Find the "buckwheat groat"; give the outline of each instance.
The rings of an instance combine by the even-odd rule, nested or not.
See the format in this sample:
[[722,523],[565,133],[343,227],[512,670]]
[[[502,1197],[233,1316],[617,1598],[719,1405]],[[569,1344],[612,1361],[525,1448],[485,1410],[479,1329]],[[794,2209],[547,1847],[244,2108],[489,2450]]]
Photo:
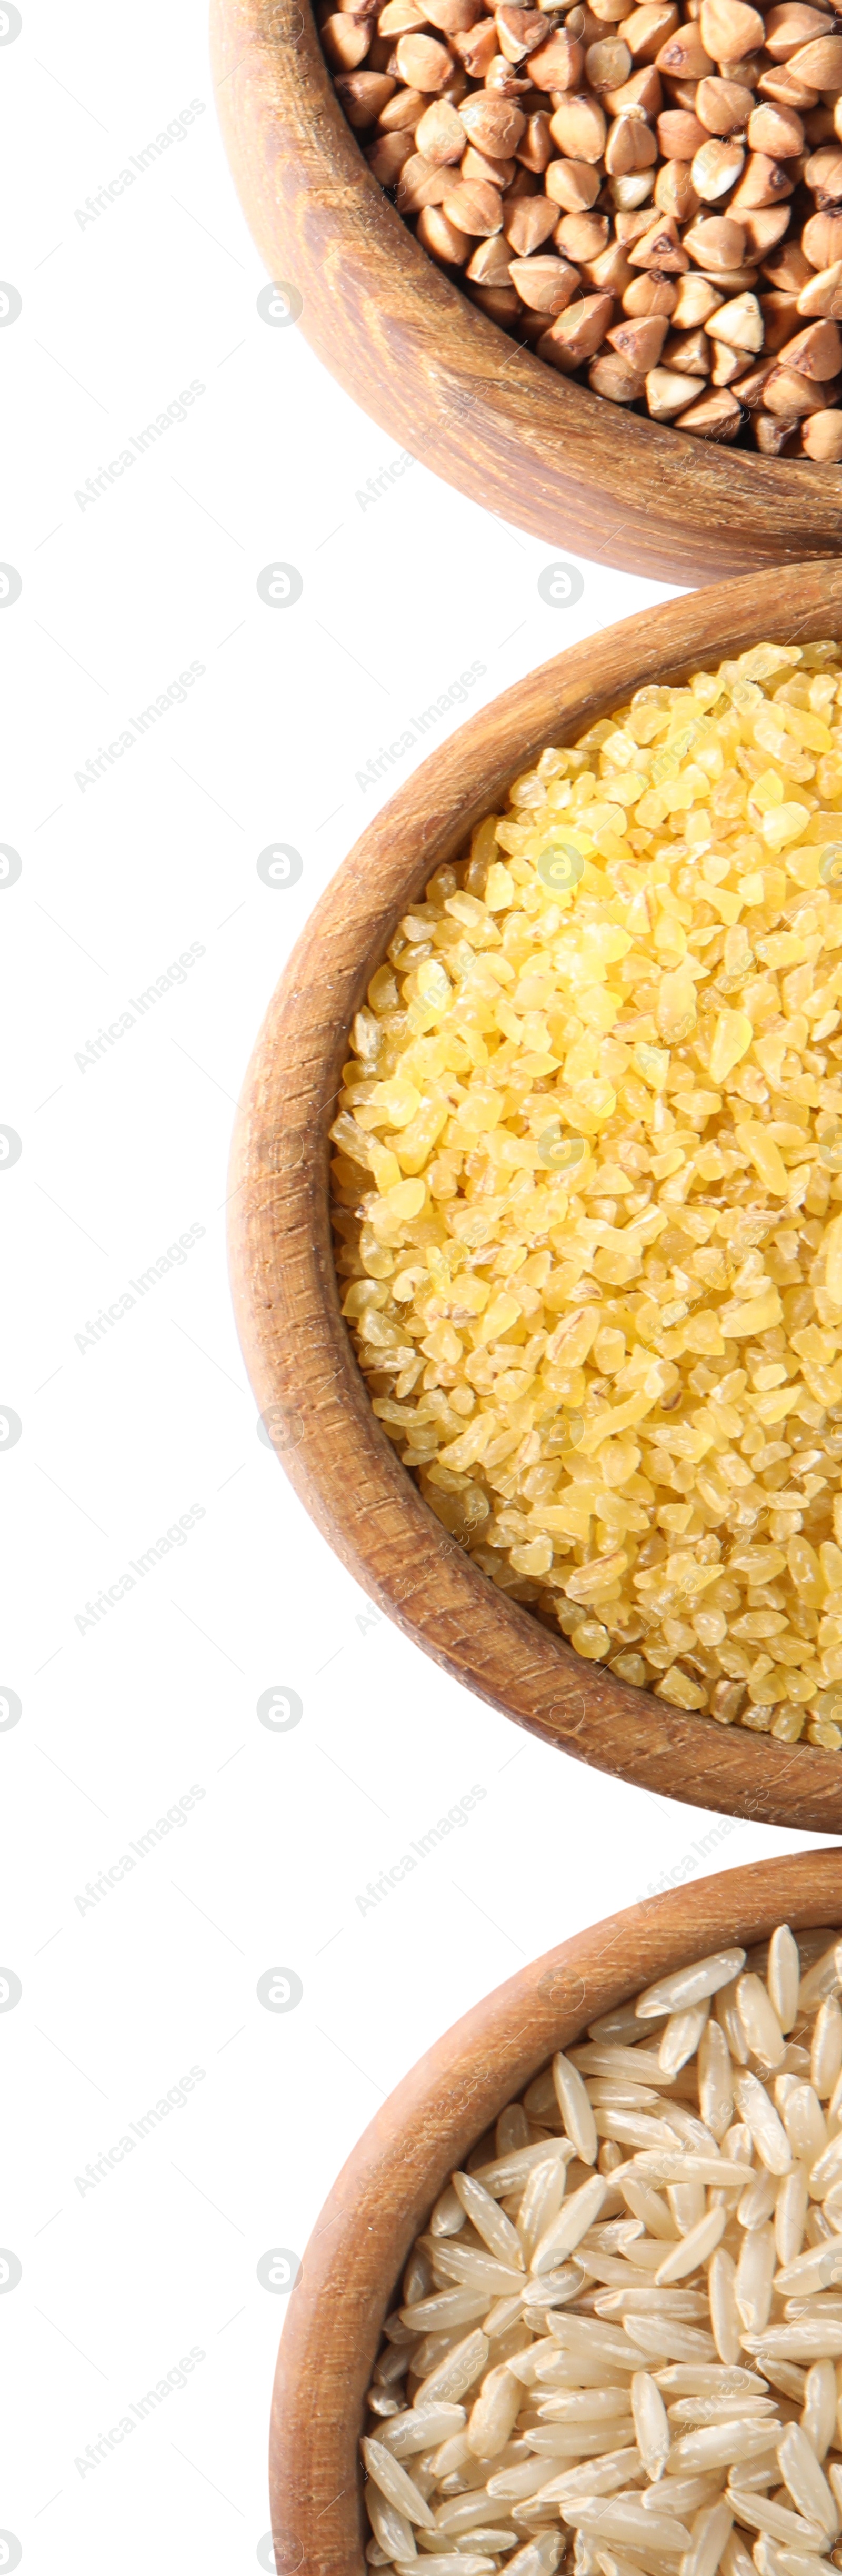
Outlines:
[[780,0],[764,10],[734,0],[645,0],[628,12],[625,0],[566,0],[552,8],[503,5],[484,15],[484,0],[352,0],[346,8],[321,0],[316,14],[338,93],[374,173],[430,255],[458,278],[486,314],[599,395],[700,437],[825,463],[842,461],[842,40],[830,1]]

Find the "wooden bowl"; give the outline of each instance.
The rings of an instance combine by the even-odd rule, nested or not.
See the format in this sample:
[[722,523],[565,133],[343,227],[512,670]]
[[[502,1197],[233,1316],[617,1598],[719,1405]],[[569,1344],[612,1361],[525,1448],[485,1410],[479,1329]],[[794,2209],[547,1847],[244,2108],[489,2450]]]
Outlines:
[[402,914],[437,867],[460,851],[471,828],[547,741],[572,739],[644,682],[674,680],[686,669],[738,653],[762,638],[808,640],[842,631],[842,568],[825,562],[727,583],[633,617],[548,663],[484,709],[433,754],[366,829],[314,911],[271,1002],[245,1084],[234,1138],[230,1204],[233,1292],[244,1354],[259,1407],[299,1496],[338,1555],[381,1608],[448,1671],[533,1732],[615,1775],[692,1803],[792,1827],[830,1831],[842,1829],[842,1756],[687,1715],[583,1659],[489,1581],[428,1509],[373,1412],[340,1309],[331,1249],[328,1138],[351,1021]]
[[724,449],[649,422],[565,379],[489,321],[423,251],[373,176],[335,95],[308,0],[211,0],[211,40],[218,109],[229,160],[248,222],[271,278],[294,283],[304,300],[300,326],[315,351],[352,397],[399,443],[468,497],[547,542],[670,583],[705,583],[727,574],[837,551],[842,469]]
[[678,1966],[734,1940],[750,1948],[786,1919],[795,1930],[842,1921],[842,1851],[813,1852],[718,1874],[615,1914],[543,1955],[482,2001],[431,2048],[390,2096],[351,2153],[316,2223],[290,2303],[276,2368],[270,2440],[270,2496],[278,2576],[367,2576],[364,2548],[368,2536],[357,2453],[365,2399],[384,2321],[414,2238],[448,2176],[509,2100],[530,2082],[557,2048],[568,2045],[592,2020]]

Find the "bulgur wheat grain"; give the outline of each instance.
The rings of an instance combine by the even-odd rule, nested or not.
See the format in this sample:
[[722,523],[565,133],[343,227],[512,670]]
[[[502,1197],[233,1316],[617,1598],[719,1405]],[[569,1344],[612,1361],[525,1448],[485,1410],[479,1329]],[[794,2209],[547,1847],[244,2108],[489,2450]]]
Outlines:
[[[333,1137],[333,1212],[344,1310],[377,1415],[433,1510],[489,1579],[567,1637],[578,1654],[682,1710],[835,1751],[842,1746],[842,656],[835,642],[761,645],[679,687],[647,686],[570,747],[549,747],[476,828],[463,861],[439,869],[403,918],[354,1023]],[[793,1960],[783,1947],[773,1969],[774,2004],[746,1993],[746,2022],[761,2008],[767,2049],[781,2052],[791,2023]],[[842,2015],[832,2015],[821,2044],[842,2065]],[[712,2010],[730,2040],[728,1995],[725,1985]],[[697,2045],[690,2022],[668,2045]]]

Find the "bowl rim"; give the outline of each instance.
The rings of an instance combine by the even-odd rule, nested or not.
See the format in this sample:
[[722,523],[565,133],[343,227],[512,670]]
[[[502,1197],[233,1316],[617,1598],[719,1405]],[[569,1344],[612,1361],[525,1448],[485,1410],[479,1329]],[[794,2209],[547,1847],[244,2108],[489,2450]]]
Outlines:
[[439,746],[368,826],[315,907],[270,1003],[243,1088],[233,1142],[229,1191],[232,1292],[243,1353],[265,1429],[302,1501],[329,1543],[379,1607],[450,1673],[517,1722],[613,1775],[690,1803],[777,1824],[827,1832],[842,1830],[842,1756],[687,1714],[589,1663],[491,1584],[429,1511],[375,1416],[341,1313],[331,1250],[328,1132],[351,1020],[406,904],[544,741],[572,736],[635,686],[738,651],[755,640],[842,632],[842,564],[807,564],[785,574],[775,571],[681,597],[592,637],[528,675]]
[[842,1849],[810,1851],[721,1872],[640,1902],[575,1934],[530,1963],[462,2016],[424,2055],[389,2095],[342,2168],[311,2234],[288,2309],[276,2365],[270,2431],[270,2497],[278,2576],[366,2576],[364,2545],[368,2536],[357,2451],[365,2394],[393,2290],[422,2221],[450,2173],[502,2107],[536,2075],[556,2048],[568,2044],[594,2019],[668,1971],[737,1937],[749,1949],[787,1919],[796,1930],[842,1923]]
[[211,0],[211,46],[217,106],[225,146],[247,219],[272,279],[294,281],[304,299],[299,328],[354,401],[418,459],[485,508],[548,542],[656,579],[705,582],[760,565],[834,553],[838,546],[842,468],[718,447],[630,413],[565,378],[491,321],[422,249],[366,164],[360,142],[344,117],[320,44],[310,0]]

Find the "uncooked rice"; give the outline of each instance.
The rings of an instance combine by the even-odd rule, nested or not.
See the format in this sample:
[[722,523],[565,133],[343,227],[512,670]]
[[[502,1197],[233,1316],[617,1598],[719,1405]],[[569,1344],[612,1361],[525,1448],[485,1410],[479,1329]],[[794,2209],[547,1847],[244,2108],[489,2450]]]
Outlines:
[[549,747],[511,787],[505,812],[484,817],[459,864],[439,867],[400,924],[354,1023],[333,1136],[333,1215],[344,1310],[378,1418],[432,1509],[486,1577],[569,1640],[578,1655],[681,1710],[837,1751],[842,1745],[842,674],[837,644],[762,644],[679,687],[648,685],[569,747]]
[[554,2576],[732,2576],[818,2576],[842,2563],[842,1938],[826,1928],[797,1936],[783,1924],[756,1953],[730,1948],[682,1970],[597,2022],[505,2108],[442,2191],[411,2253],[368,2392],[369,2426],[362,2442],[371,2565],[409,2576]]

